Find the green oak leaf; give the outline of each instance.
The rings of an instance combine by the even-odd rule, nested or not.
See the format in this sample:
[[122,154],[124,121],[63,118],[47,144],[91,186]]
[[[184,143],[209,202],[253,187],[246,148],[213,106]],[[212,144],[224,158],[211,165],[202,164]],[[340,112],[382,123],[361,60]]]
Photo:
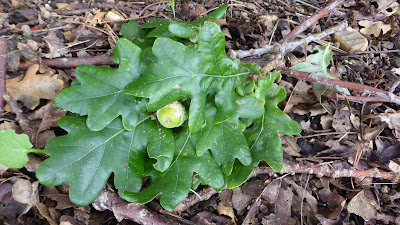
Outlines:
[[63,90],[56,98],[55,102],[56,106],[81,115],[88,115],[87,126],[94,131],[98,131],[104,128],[120,115],[122,116],[124,128],[131,130],[134,129],[138,121],[140,113],[145,111],[147,102],[145,99],[135,98],[122,92],[122,89],[128,84],[139,77],[144,69],[141,57],[141,49],[126,39],[121,38],[117,42],[114,52],[114,61],[120,64],[119,68],[115,69],[106,67],[81,65],[77,68],[76,85]]
[[228,5],[228,4],[225,3],[211,13],[204,17],[202,17],[194,21],[189,23],[183,21],[175,23],[171,23],[169,26],[169,31],[174,35],[181,38],[185,38],[189,39],[194,40],[193,37],[195,37],[198,33],[200,29],[206,22],[219,20],[223,17],[227,9]]
[[10,129],[6,130],[0,130],[0,163],[5,166],[9,168],[22,168],[29,160],[27,154],[30,153],[44,153],[44,151],[39,149],[34,149],[31,144],[27,135],[25,134],[16,134],[14,130]]
[[[293,66],[292,69],[299,71],[313,73],[319,76],[328,78],[333,79],[338,79],[333,77],[329,74],[327,69],[332,59],[333,54],[329,47],[330,46],[323,47],[318,45],[313,48],[317,51],[317,53],[309,55],[306,60],[306,62],[300,63]],[[317,98],[321,103],[321,96],[329,87],[323,84],[313,82],[312,87],[313,85],[313,90]],[[333,87],[338,91],[346,95],[350,95],[349,89],[338,87]]]
[[264,95],[265,101],[265,107],[264,105],[265,112],[261,119],[255,120],[253,124],[250,128],[246,129],[244,133],[249,144],[253,159],[253,167],[257,166],[258,163],[263,160],[267,162],[270,167],[275,171],[280,171],[283,166],[283,151],[280,137],[279,137],[278,132],[288,135],[293,135],[301,132],[301,127],[297,122],[293,120],[281,110],[277,106],[278,103],[286,98],[286,93],[283,87],[273,83],[276,79],[280,77],[280,72],[276,73],[270,73],[270,78],[264,77],[259,81],[258,85],[260,89],[260,94]]
[[158,195],[161,194],[160,204],[166,209],[171,211],[174,210],[177,205],[185,199],[193,183],[193,174],[196,172],[204,182],[213,187],[220,188],[225,185],[223,174],[220,168],[209,153],[205,153],[202,157],[198,157],[195,152],[194,144],[192,143],[191,134],[185,130],[176,140],[176,155],[168,170],[157,177],[157,180],[152,180],[149,186],[143,190],[137,193],[127,191],[123,192],[122,197],[129,201],[136,201],[141,204],[147,203],[153,199]]
[[250,73],[255,71],[259,67],[245,66],[241,66],[239,59],[231,59],[226,55],[225,48],[225,41],[224,36],[218,25],[214,23],[208,23],[200,29],[198,41],[198,49],[194,48],[190,48],[180,43],[167,38],[158,38],[155,42],[153,48],[153,53],[157,60],[153,65],[148,68],[141,77],[130,84],[124,90],[124,92],[135,96],[149,98],[148,111],[155,111],[172,102],[184,98],[190,98],[191,100],[189,111],[189,128],[191,132],[198,132],[202,127],[205,121],[205,104],[207,96],[215,93],[215,104],[218,110],[215,118],[216,122],[221,122],[233,116],[238,108],[236,103],[237,95],[234,89],[241,89],[245,80]]
[[154,140],[153,138],[161,135],[166,134],[166,138],[160,139],[159,144],[165,143],[165,151],[161,152],[159,147],[155,147],[152,154],[153,157],[159,160],[155,166],[163,169],[167,169],[172,160],[175,149],[173,136],[170,130],[166,129],[159,133],[159,126],[151,128],[151,126],[155,126],[156,122],[149,120],[142,122],[132,131],[125,130],[120,119],[116,119],[101,131],[93,131],[87,128],[85,124],[85,118],[67,116],[60,119],[59,125],[68,131],[67,135],[54,138],[47,143],[45,152],[52,157],[45,160],[38,168],[36,175],[41,183],[48,186],[55,186],[65,183],[71,183],[71,187],[69,193],[71,201],[77,205],[81,206],[90,204],[98,195],[106,183],[111,173],[114,172],[114,185],[120,191],[129,191],[136,192],[141,189],[144,170],[145,149],[149,142]]
[[225,178],[227,185],[228,188],[231,189],[235,188],[243,184],[249,177],[253,171],[254,167],[255,166],[249,165],[251,166],[245,166],[239,162],[237,161],[236,160],[234,166],[233,164],[233,169],[230,175],[226,175]]
[[222,166],[223,173],[227,175],[231,174],[236,157],[242,164],[247,165],[251,165],[251,154],[248,145],[244,136],[240,125],[236,122],[229,121],[225,121],[220,123],[215,124],[211,128],[207,130],[201,131],[201,136],[196,145],[197,151],[196,151],[198,156],[201,156],[205,153],[210,149],[213,157],[218,164]]

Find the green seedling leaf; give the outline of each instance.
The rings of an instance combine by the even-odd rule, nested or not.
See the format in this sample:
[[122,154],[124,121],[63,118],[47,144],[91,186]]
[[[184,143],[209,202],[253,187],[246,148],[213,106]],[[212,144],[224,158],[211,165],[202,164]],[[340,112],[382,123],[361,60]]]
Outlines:
[[93,131],[88,129],[85,124],[85,118],[71,117],[67,116],[62,118],[59,122],[60,127],[68,131],[67,135],[58,137],[51,140],[47,143],[45,151],[50,157],[43,162],[38,169],[36,176],[42,184],[49,186],[55,186],[65,183],[71,183],[71,187],[69,193],[71,201],[77,205],[81,206],[90,204],[98,195],[106,183],[111,173],[114,172],[114,185],[120,191],[129,191],[136,192],[140,190],[142,186],[142,179],[144,172],[144,162],[146,145],[162,134],[167,135],[154,144],[165,146],[164,151],[160,153],[160,147],[148,147],[153,148],[151,156],[159,160],[154,167],[163,169],[167,169],[172,160],[175,148],[170,149],[173,144],[174,147],[174,141],[171,131],[166,128],[159,132],[155,121],[146,120],[138,125],[134,131],[125,130],[120,119],[115,120],[101,131]]
[[76,79],[78,85],[73,86],[62,91],[57,97],[55,101],[56,106],[81,115],[88,115],[87,124],[88,128],[94,131],[98,131],[103,129],[121,114],[123,121],[124,127],[129,130],[133,130],[137,124],[140,112],[145,112],[147,101],[143,99],[133,97],[122,92],[122,89],[128,84],[139,77],[144,69],[144,66],[141,57],[141,49],[124,38],[119,39],[114,50],[114,61],[120,64],[120,67],[116,69],[105,67],[97,67],[84,65],[80,66],[76,69],[77,74]]
[[237,96],[235,89],[240,88],[249,73],[248,67],[241,67],[240,61],[236,59],[230,59],[225,52],[225,42],[224,35],[216,23],[208,23],[201,28],[199,35],[198,50],[186,46],[180,43],[167,38],[160,38],[155,41],[153,48],[153,53],[157,60],[140,78],[126,87],[123,92],[139,97],[144,97],[149,98],[148,111],[155,111],[172,102],[184,98],[190,98],[191,102],[189,110],[189,127],[192,132],[198,132],[202,127],[205,121],[205,103],[207,95],[215,92],[215,102],[217,109],[216,122],[221,122],[234,115],[237,108],[236,100]]
[[271,73],[270,78],[264,77],[259,81],[260,92],[258,93],[265,95],[265,107],[264,105],[265,112],[261,119],[256,120],[251,127],[244,132],[249,144],[253,159],[253,168],[261,161],[266,161],[273,170],[278,172],[283,168],[283,151],[280,137],[279,137],[278,132],[288,135],[293,135],[301,132],[301,126],[282,111],[277,106],[278,103],[286,98],[286,93],[283,87],[279,86],[273,82],[281,75],[276,73]]
[[[293,66],[292,69],[304,72],[308,72],[316,74],[316,75],[332,79],[338,79],[333,77],[329,74],[327,69],[332,59],[333,54],[329,47],[330,46],[323,47],[318,45],[313,48],[318,52],[308,56],[306,62],[300,63]],[[317,83],[313,83],[313,90],[317,98],[321,103],[321,96],[329,87],[323,84]],[[346,95],[350,95],[350,92],[345,88],[335,87],[336,90]]]
[[205,153],[201,158],[196,155],[194,146],[192,142],[190,133],[184,130],[183,134],[176,139],[176,155],[169,169],[156,179],[145,189],[137,193],[125,191],[122,195],[123,198],[129,201],[136,201],[141,204],[147,203],[153,199],[158,195],[161,194],[160,204],[166,209],[171,211],[174,210],[177,205],[185,199],[192,186],[192,181],[193,173],[197,172],[203,181],[215,188],[221,188],[224,184],[224,178],[220,168],[209,153]]
[[9,168],[22,168],[29,160],[27,154],[30,153],[44,153],[44,151],[39,149],[34,149],[31,144],[27,135],[23,134],[16,134],[14,130],[10,129],[0,131],[0,163]]

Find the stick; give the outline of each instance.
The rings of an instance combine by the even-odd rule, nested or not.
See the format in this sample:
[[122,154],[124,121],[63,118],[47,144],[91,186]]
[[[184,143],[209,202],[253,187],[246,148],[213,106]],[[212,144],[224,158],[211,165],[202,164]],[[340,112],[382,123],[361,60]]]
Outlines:
[[6,63],[7,45],[7,40],[0,38],[0,112],[4,111],[4,100],[2,96],[4,96],[6,93]]
[[309,27],[316,22],[321,18],[328,14],[333,10],[344,1],[342,0],[335,0],[330,3],[331,4],[326,5],[323,9],[320,10],[312,16],[310,17],[299,26],[290,32],[287,36],[282,39],[281,43],[284,43],[289,40],[293,40],[297,35],[301,33]]
[[99,211],[109,210],[113,212],[116,219],[120,222],[124,219],[130,220],[140,224],[151,224],[166,225],[173,224],[172,221],[169,221],[164,217],[160,214],[157,214],[145,206],[137,203],[131,203],[126,201],[122,199],[116,194],[112,191],[105,188],[100,194],[99,196],[92,204],[95,209]]
[[26,70],[30,65],[35,64],[40,64],[48,66],[52,68],[73,68],[83,64],[88,65],[111,65],[115,64],[112,59],[112,56],[104,55],[100,56],[89,57],[79,58],[63,58],[45,59],[40,62],[39,61],[27,63],[23,62],[19,64],[18,70]]
[[201,201],[207,200],[213,196],[214,194],[218,193],[216,190],[210,187],[200,191],[199,193],[190,195],[181,203],[175,208],[174,212],[180,212],[184,211],[188,209],[194,205]]
[[[397,174],[393,172],[386,172],[372,169],[370,170],[342,169],[336,169],[329,166],[325,164],[323,165],[307,165],[293,164],[289,165],[284,163],[284,168],[278,173],[302,173],[315,174],[321,176],[325,176],[334,178],[351,177],[356,178],[369,177],[387,180],[392,180],[390,181],[396,182],[399,178]],[[276,173],[269,167],[258,167],[254,169],[252,176],[263,174],[267,174]]]
[[381,90],[377,88],[372,87],[356,83],[332,79],[319,76],[312,73],[304,72],[293,70],[287,67],[281,67],[280,70],[289,74],[289,75],[297,78],[319,83],[323,84],[327,86],[337,86],[346,88],[362,92],[366,94],[371,94],[384,99],[392,103],[399,104],[400,106],[400,97],[388,92],[388,91]]
[[229,52],[231,58],[239,58],[239,59],[252,56],[260,56],[271,52],[279,53],[283,55],[288,52],[293,51],[297,47],[306,44],[310,43],[310,42],[319,40],[334,33],[345,29],[348,27],[348,23],[345,21],[337,25],[331,27],[322,32],[314,34],[309,35],[301,40],[295,41],[290,41],[282,44],[266,45],[262,48],[246,50],[232,50]]
[[16,119],[25,134],[27,134],[31,142],[31,143],[35,143],[34,140],[32,128],[29,124],[29,121],[23,116],[22,111],[19,107],[17,103],[12,99],[10,95],[6,94],[4,96],[3,94],[3,99],[7,101],[11,108],[13,114],[14,113],[16,115]]

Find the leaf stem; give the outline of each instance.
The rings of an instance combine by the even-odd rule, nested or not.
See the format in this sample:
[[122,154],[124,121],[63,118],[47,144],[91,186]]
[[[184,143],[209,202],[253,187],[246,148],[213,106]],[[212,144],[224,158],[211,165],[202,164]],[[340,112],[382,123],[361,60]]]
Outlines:
[[32,153],[39,153],[44,154],[45,152],[45,151],[41,149],[36,149],[32,148],[28,150]]

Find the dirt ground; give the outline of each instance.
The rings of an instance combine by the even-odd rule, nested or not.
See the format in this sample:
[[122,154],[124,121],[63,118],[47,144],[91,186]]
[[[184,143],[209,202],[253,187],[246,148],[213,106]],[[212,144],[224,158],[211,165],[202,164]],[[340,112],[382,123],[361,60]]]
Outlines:
[[[314,95],[310,79],[288,71],[284,72],[280,84],[287,90],[287,99],[280,104],[281,109],[303,126],[301,134],[293,136],[281,135],[284,152],[285,169],[280,173],[275,173],[262,162],[248,180],[238,188],[218,192],[211,188],[201,187],[193,193],[173,212],[164,211],[156,199],[144,206],[154,217],[173,224],[400,224],[400,187],[398,183],[400,171],[400,109],[398,99],[400,88],[400,34],[399,29],[400,1],[388,0],[367,1],[363,0],[338,1],[310,0],[175,0],[176,19],[190,21],[202,17],[225,2],[230,3],[225,18],[217,21],[226,36],[226,51],[246,62],[253,62],[272,69],[288,68],[306,59],[316,45],[325,45],[329,43],[334,55],[329,67],[329,73],[343,83],[333,84],[349,89],[351,94],[346,101],[340,93],[324,93],[320,102]],[[3,41],[0,47],[7,50],[6,66],[7,80],[41,74],[50,77],[56,73],[62,81],[57,92],[47,87],[58,83],[50,78],[25,82],[27,89],[39,89],[47,93],[27,94],[21,91],[11,97],[16,98],[14,106],[7,104],[4,112],[0,114],[0,130],[11,129],[28,135],[35,148],[44,148],[49,139],[67,133],[58,126],[56,121],[67,113],[55,108],[52,101],[60,90],[70,85],[75,76],[74,68],[81,64],[112,65],[111,56],[116,39],[121,36],[121,25],[130,19],[142,24],[153,18],[174,18],[169,1],[144,0],[140,1],[108,0],[91,1],[71,0],[0,0],[0,34]],[[131,224],[144,223],[133,216],[144,209],[140,206],[134,207],[115,196],[109,206],[103,206],[104,211],[97,211],[94,206],[76,207],[68,200],[68,184],[56,187],[46,187],[39,184],[35,176],[38,165],[46,158],[42,155],[31,154],[29,163],[22,169],[9,169],[0,167],[0,224]],[[344,29],[334,27],[341,24],[351,27],[368,41],[358,50],[346,50],[332,38]],[[282,52],[271,51],[258,56],[254,50],[287,43],[283,41],[302,41],[295,48]],[[321,14],[317,13],[331,2],[337,3],[333,9]],[[305,30],[296,33],[290,38],[292,31],[301,26],[306,26]],[[322,38],[306,41],[307,37],[315,37],[320,33]],[[320,17],[310,23],[306,20],[316,15]],[[81,60],[63,63],[64,58]],[[107,187],[110,195],[113,187],[111,182]],[[380,90],[365,91],[367,87],[373,87]],[[157,224],[151,217],[147,222]],[[330,29],[337,29],[330,33],[325,32]]]

